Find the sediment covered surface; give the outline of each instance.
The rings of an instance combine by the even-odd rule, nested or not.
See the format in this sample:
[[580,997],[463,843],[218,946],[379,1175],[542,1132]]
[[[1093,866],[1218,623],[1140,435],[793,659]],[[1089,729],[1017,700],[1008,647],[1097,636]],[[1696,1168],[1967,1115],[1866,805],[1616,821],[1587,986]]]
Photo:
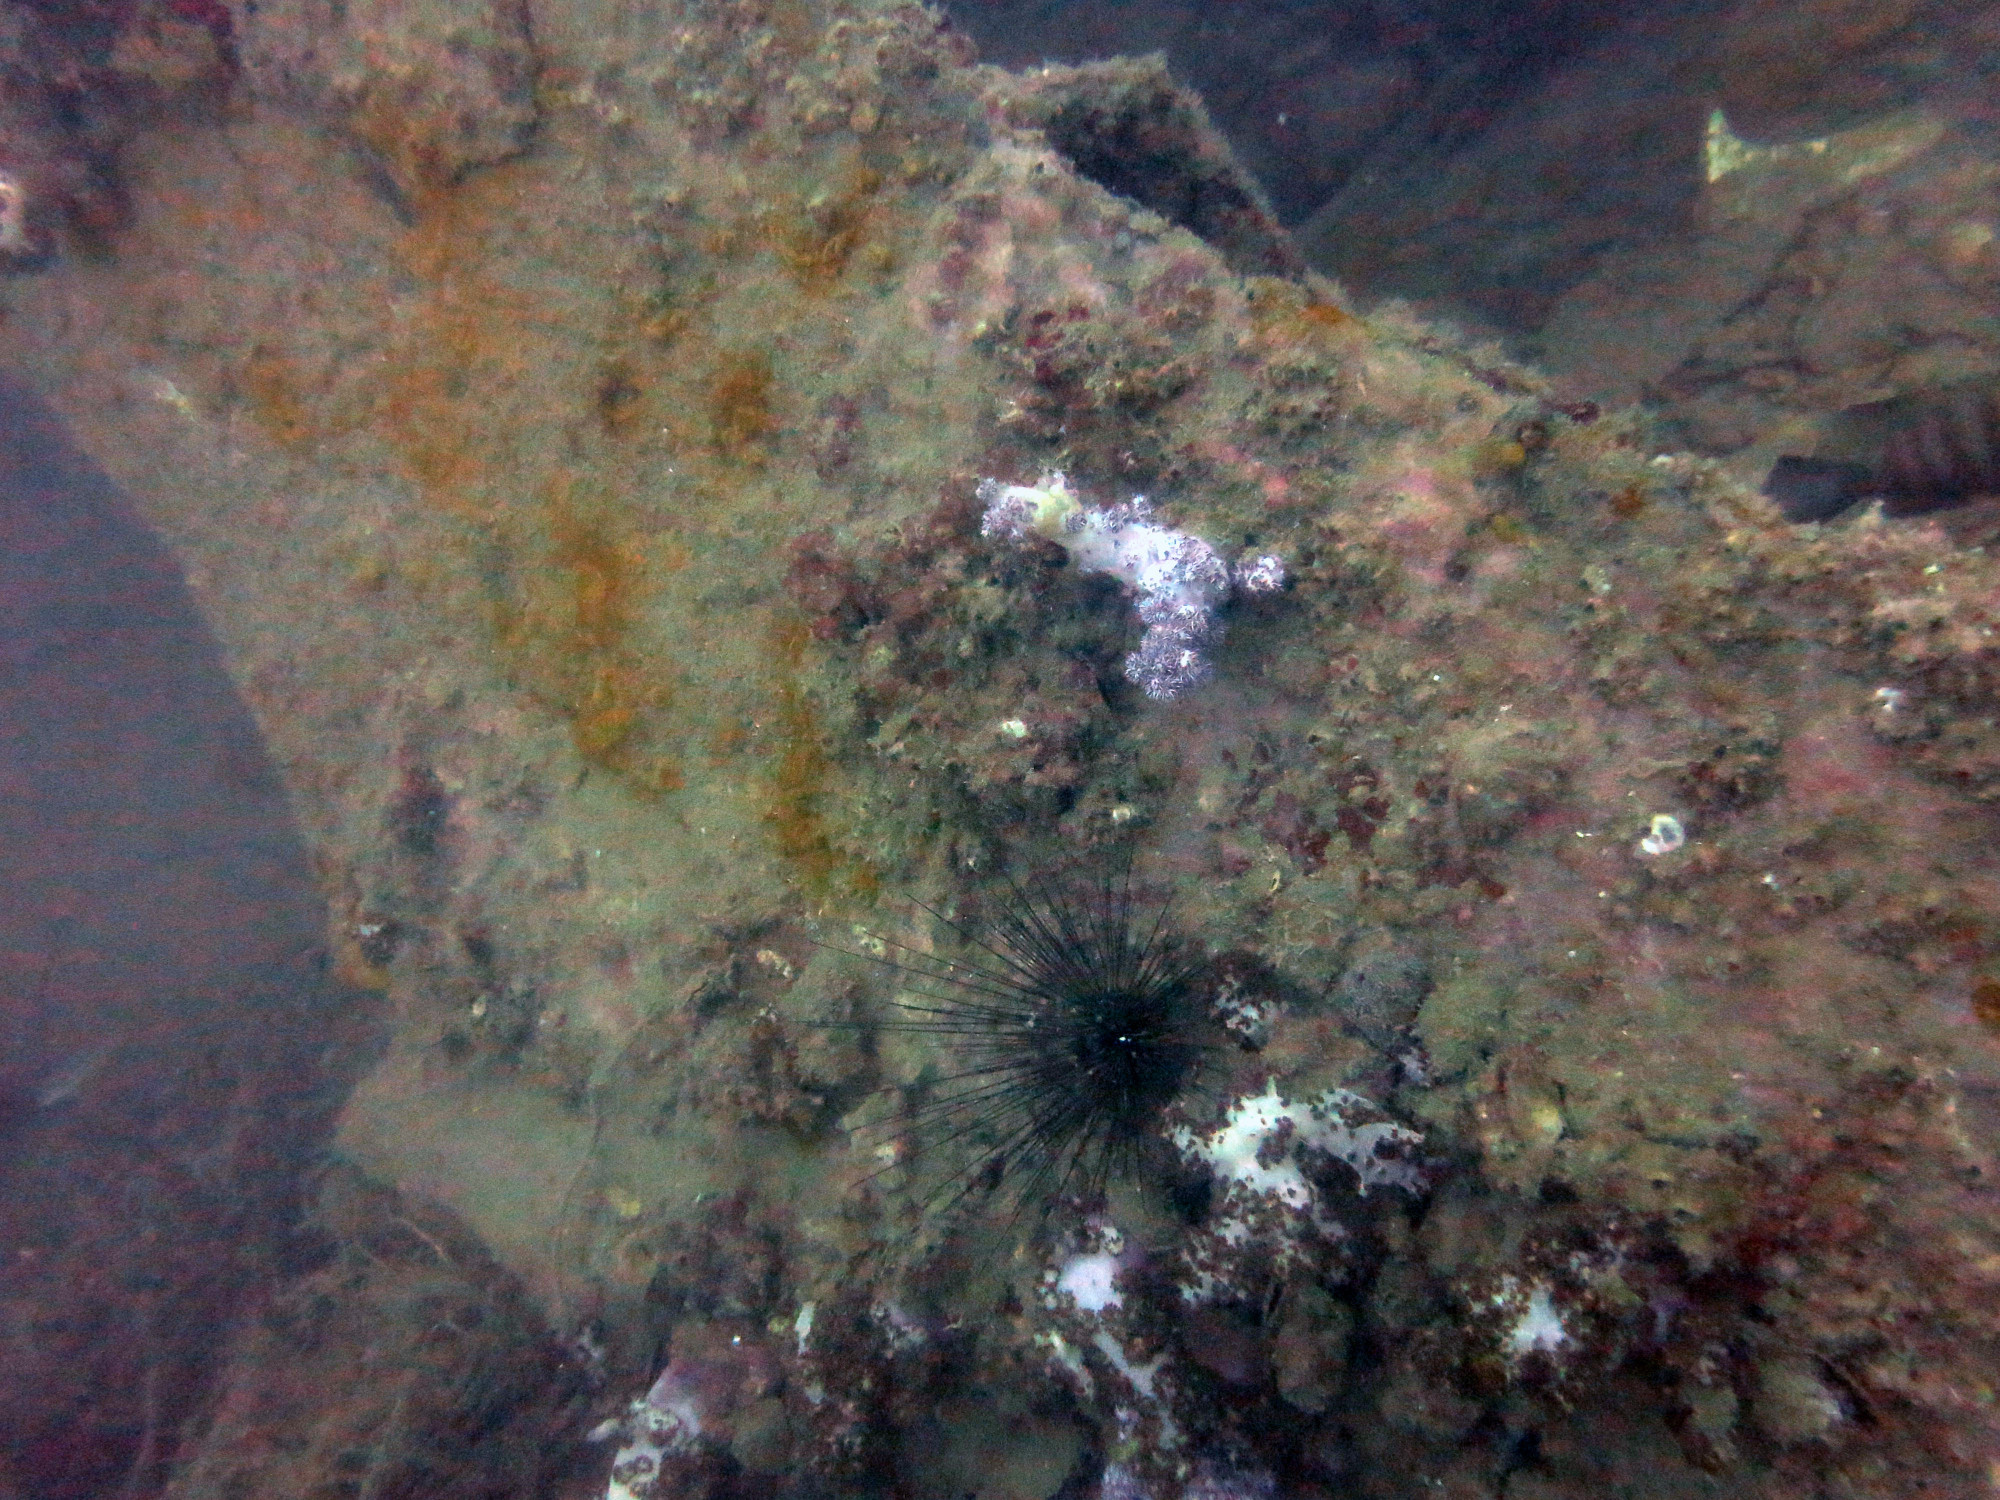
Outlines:
[[[655,1381],[683,1425],[631,1492],[1190,1495],[1978,1495],[1992,1484],[2000,994],[1994,841],[2000,568],[1932,523],[1796,527],[1715,465],[1661,450],[1639,414],[1604,408],[1308,274],[1193,99],[1148,61],[1015,75],[989,68],[921,6],[749,0],[653,11],[142,6],[95,30],[15,36],[24,240],[0,341],[175,550],[310,839],[340,977],[387,1000],[394,1039],[347,1109],[308,1278],[237,1350],[216,1414],[181,1433],[188,1496],[318,1454],[349,1494],[603,1491],[617,1437],[580,1441]],[[1330,1146],[1300,1158],[1311,1201],[1121,1186],[1095,1213],[926,1215],[893,1132],[849,1130],[948,1066],[928,1039],[880,1029],[900,977],[866,956],[879,938],[927,951],[993,899],[993,871],[1125,857],[1221,964],[1239,1038],[1186,1109],[1188,1138],[1224,1127],[1232,1101],[1366,1099],[1338,1128],[1423,1145],[1378,1191]],[[1140,625],[1114,580],[981,530],[977,485],[1059,472],[1093,505],[1135,496],[1225,555],[1279,557],[1287,586],[1228,605],[1212,683],[1155,703],[1121,676]],[[326,1404],[269,1402],[252,1371],[329,1370]],[[374,1329],[397,1354],[395,1392],[325,1345]],[[1076,1295],[1088,1257],[1109,1257],[1118,1301]]]

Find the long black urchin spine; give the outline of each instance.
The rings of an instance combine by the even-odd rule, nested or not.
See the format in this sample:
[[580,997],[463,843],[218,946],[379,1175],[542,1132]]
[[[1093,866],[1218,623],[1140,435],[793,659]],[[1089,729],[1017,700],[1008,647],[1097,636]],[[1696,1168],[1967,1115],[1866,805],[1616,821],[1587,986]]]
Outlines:
[[956,1060],[912,1113],[924,1155],[944,1155],[968,1143],[977,1147],[976,1165],[933,1186],[925,1201],[956,1204],[976,1188],[1006,1188],[1020,1205],[1039,1203],[1043,1211],[1065,1197],[1100,1200],[1111,1178],[1131,1172],[1155,1138],[1160,1112],[1197,1080],[1206,1051],[1206,958],[1171,933],[1167,905],[1142,913],[1126,875],[1083,884],[1043,880],[1011,881],[997,917],[977,933],[923,908],[960,938],[971,958],[953,963],[900,947],[891,965],[915,982],[898,1001],[903,1018],[886,1025],[939,1038]]

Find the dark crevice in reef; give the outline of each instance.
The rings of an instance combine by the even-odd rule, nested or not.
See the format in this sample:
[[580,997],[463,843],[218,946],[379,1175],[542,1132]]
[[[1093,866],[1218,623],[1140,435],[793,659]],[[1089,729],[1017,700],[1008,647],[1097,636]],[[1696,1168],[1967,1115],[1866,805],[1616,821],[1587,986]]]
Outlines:
[[1257,182],[1237,160],[1198,96],[1173,80],[1162,54],[1116,59],[1070,67],[1050,67],[1031,74],[1015,103],[1027,122],[1040,126],[1053,146],[1079,174],[1114,193],[1130,199],[1210,243],[1238,273],[1299,277],[1306,265]]

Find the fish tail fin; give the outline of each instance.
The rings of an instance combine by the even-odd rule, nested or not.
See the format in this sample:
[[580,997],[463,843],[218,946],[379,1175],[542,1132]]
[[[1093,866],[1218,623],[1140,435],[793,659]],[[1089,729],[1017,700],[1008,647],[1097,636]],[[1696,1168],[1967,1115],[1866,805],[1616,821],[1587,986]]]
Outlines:
[[1775,461],[1763,485],[1763,493],[1779,507],[1786,520],[1796,523],[1820,521],[1837,514],[1873,490],[1875,478],[1869,467],[1856,463],[1783,455]]

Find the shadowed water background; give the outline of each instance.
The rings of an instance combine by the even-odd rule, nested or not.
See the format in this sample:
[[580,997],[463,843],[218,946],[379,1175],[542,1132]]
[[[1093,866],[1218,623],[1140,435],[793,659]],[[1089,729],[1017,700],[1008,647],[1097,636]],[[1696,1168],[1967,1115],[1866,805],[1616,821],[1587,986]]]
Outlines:
[[0,1496],[148,1495],[160,1487],[174,1434],[198,1410],[227,1330],[279,1268],[297,1215],[300,1165],[372,1052],[373,1022],[362,999],[324,977],[320,902],[273,767],[171,560],[126,501],[20,381],[0,377],[0,1049],[0,1312]]

